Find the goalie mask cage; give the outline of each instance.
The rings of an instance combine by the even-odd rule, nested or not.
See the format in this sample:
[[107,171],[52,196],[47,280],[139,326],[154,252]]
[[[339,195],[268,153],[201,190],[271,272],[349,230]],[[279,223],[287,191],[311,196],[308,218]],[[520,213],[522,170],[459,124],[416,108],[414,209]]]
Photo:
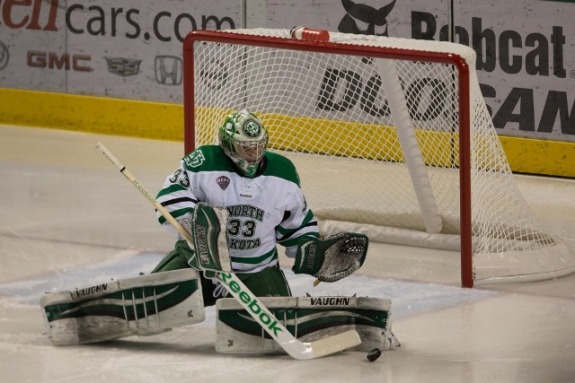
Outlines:
[[193,31],[184,40],[184,104],[186,153],[201,145],[217,143],[217,130],[229,112],[245,108],[259,116],[269,131],[271,149],[289,157],[296,165],[307,200],[320,222],[322,232],[353,231],[365,233],[372,240],[404,245],[461,251],[461,284],[468,288],[481,281],[535,280],[561,276],[575,271],[574,256],[560,239],[543,229],[520,194],[481,94],[475,71],[475,51],[461,44],[329,32],[329,42],[311,35],[310,41],[296,39],[285,29],[245,29],[224,31]]

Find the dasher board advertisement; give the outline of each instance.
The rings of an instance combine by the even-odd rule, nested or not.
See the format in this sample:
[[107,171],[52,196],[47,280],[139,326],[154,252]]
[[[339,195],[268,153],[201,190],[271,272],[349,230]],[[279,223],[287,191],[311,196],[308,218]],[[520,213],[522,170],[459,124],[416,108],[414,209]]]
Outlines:
[[145,2],[134,0],[111,1],[107,0],[72,1],[52,0],[5,0],[0,2],[0,87],[61,92],[73,94],[105,96],[120,98],[182,103],[182,42],[186,34],[195,29],[232,29],[239,28],[241,1],[211,0]]

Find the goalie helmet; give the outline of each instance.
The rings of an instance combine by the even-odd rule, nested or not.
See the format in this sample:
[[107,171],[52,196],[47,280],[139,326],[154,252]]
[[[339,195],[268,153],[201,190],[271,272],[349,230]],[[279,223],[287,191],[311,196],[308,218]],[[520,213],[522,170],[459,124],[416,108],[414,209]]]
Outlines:
[[219,143],[225,153],[241,170],[246,177],[253,177],[256,173],[267,148],[268,140],[268,134],[261,120],[256,116],[246,110],[242,110],[230,114],[226,118],[218,133]]

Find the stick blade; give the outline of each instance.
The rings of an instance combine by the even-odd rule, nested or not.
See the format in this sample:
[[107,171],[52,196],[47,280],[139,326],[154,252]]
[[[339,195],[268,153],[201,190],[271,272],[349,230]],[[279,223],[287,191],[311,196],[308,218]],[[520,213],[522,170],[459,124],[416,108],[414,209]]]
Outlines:
[[302,360],[319,358],[325,356],[340,352],[355,346],[361,344],[361,340],[356,330],[350,330],[339,334],[314,341],[309,343],[305,343],[307,347],[305,352],[295,355],[290,353],[292,357]]

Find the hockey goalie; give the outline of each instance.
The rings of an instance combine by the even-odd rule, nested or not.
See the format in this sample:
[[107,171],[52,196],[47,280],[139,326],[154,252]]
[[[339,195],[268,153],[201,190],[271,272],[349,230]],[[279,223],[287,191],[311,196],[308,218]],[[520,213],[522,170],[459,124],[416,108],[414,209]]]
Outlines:
[[[326,237],[320,236],[316,218],[305,200],[297,172],[292,162],[285,157],[267,150],[268,134],[261,120],[249,111],[241,110],[227,116],[218,131],[219,144],[201,146],[181,160],[179,167],[167,177],[156,198],[159,222],[179,236],[175,246],[148,275],[118,280],[80,289],[45,295],[40,301],[48,335],[54,345],[92,343],[134,335],[152,335],[175,327],[202,322],[205,318],[204,307],[216,305],[216,350],[225,353],[263,353],[283,351],[273,334],[285,330],[300,341],[316,341],[347,330],[356,330],[360,341],[353,343],[355,350],[387,349],[395,343],[391,330],[390,314],[391,304],[387,299],[350,296],[324,297],[293,297],[279,262],[278,244],[285,249],[285,254],[293,260],[292,272],[312,275],[322,282],[335,282],[355,272],[364,263],[368,247],[368,237],[358,233],[341,233]],[[250,305],[269,310],[264,319]]]

